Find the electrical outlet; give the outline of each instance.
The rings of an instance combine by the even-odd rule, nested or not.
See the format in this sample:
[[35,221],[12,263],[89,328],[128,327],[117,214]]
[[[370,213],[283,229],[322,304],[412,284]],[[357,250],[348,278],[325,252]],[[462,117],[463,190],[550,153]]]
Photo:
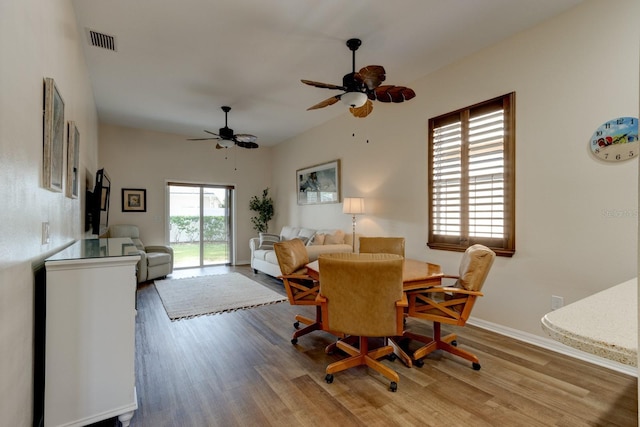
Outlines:
[[554,310],[561,308],[564,304],[564,300],[562,296],[558,296],[552,295],[551,302],[551,309]]
[[49,244],[50,240],[49,231],[49,223],[47,222],[43,222],[42,225],[42,244]]

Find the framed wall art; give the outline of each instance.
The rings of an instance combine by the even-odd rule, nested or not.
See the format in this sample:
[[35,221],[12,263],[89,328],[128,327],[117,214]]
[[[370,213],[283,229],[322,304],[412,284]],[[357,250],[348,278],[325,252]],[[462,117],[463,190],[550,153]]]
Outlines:
[[122,212],[146,212],[146,189],[128,189],[122,188]]
[[43,120],[44,124],[43,141],[43,186],[51,191],[62,192],[64,154],[64,102],[52,78],[44,78],[44,115]]
[[340,203],[340,160],[338,159],[333,161],[297,170],[296,175],[297,200],[299,205]]
[[78,198],[79,178],[79,132],[74,121],[68,121],[67,140],[67,166],[66,189],[66,196],[72,198]]

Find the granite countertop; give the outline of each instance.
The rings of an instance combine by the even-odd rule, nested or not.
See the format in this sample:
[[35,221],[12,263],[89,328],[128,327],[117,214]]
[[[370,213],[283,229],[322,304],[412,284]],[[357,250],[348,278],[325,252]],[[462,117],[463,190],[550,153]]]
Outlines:
[[541,320],[543,329],[554,339],[568,346],[611,360],[631,366],[637,366],[638,335],[637,286],[637,277],[546,314]]

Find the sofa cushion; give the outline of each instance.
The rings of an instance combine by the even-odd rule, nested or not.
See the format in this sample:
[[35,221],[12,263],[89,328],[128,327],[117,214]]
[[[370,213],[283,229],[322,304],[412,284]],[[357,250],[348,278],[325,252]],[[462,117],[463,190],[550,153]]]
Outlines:
[[280,239],[281,241],[290,240],[298,236],[300,229],[299,227],[283,226],[280,233]]
[[325,235],[324,244],[324,245],[343,244],[344,244],[344,240],[345,234],[342,230],[336,230],[334,233]]
[[310,242],[308,246],[313,245],[324,245],[325,235],[324,233],[316,232]]
[[255,259],[266,260],[266,255],[271,252],[273,252],[272,249],[257,249],[253,252],[253,256]]
[[259,240],[260,238],[258,249],[263,249],[267,250],[269,249],[273,249],[273,244],[279,242],[280,240],[280,235],[260,232],[259,235]]

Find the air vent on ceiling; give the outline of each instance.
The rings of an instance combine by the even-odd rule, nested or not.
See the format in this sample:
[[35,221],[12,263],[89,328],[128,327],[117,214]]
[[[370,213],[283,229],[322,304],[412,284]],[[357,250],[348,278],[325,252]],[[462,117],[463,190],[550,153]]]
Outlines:
[[103,48],[114,51],[116,51],[115,37],[113,36],[87,29],[90,44],[93,46]]

